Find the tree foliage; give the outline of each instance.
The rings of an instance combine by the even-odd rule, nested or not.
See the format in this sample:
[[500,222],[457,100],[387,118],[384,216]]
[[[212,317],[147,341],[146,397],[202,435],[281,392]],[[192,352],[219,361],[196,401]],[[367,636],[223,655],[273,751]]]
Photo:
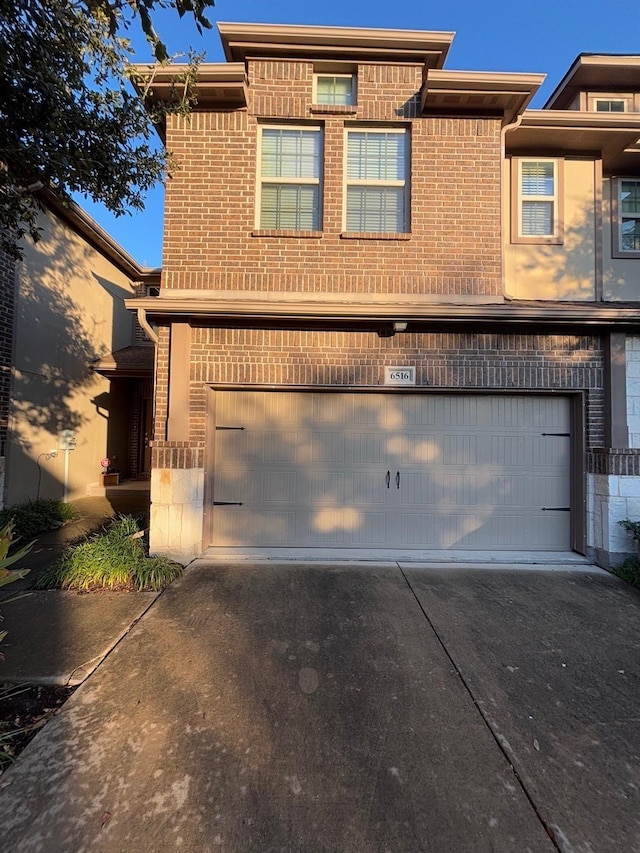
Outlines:
[[[154,143],[151,121],[161,117],[150,115],[127,81],[132,50],[128,36],[132,27],[141,27],[158,61],[167,62],[167,50],[153,24],[153,12],[161,9],[172,8],[179,16],[192,15],[198,31],[212,27],[205,15],[215,0],[0,0],[0,212],[1,248],[15,257],[21,256],[16,242],[27,233],[38,239],[37,220],[40,204],[37,192],[42,187],[52,187],[61,193],[84,192],[118,216],[130,209],[142,209],[145,192],[165,175],[167,154]],[[166,111],[187,110],[191,99],[193,76],[175,89],[175,96],[160,107]],[[198,62],[192,56],[191,76]]]

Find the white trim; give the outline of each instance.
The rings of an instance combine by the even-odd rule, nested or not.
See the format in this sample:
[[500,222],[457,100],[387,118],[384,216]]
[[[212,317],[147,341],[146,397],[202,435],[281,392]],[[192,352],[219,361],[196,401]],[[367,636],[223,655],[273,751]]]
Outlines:
[[320,78],[335,79],[349,79],[351,83],[350,99],[345,106],[354,106],[357,102],[357,75],[354,73],[333,73],[329,71],[322,71],[320,72],[315,72],[313,76],[313,104],[318,105],[322,104],[329,105],[338,105],[343,106],[335,101],[331,102],[321,102],[318,98],[318,81]]
[[[556,239],[560,237],[561,233],[560,164],[559,158],[547,157],[517,157],[517,184],[516,188],[517,198],[517,228],[516,235],[518,240],[537,240]],[[523,190],[523,165],[529,163],[551,163],[553,167],[553,194],[536,194],[524,195]],[[551,232],[536,234],[523,234],[523,207],[525,202],[537,202],[548,203],[552,205]]]
[[[265,228],[261,221],[261,210],[262,188],[263,184],[275,184],[279,185],[288,184],[297,186],[306,185],[318,187],[318,230],[322,230],[323,210],[323,186],[324,140],[323,127],[319,125],[293,124],[259,123],[257,127],[256,188],[255,211],[255,228],[259,230]],[[315,132],[320,134],[320,160],[317,178],[302,177],[262,176],[262,143],[264,130],[289,130],[309,132]],[[283,229],[288,231],[298,229]]]
[[[392,231],[384,233],[410,233],[410,189],[411,157],[410,136],[408,128],[395,125],[372,127],[353,124],[346,126],[344,130],[343,159],[343,187],[342,228],[343,232],[350,233],[347,224],[347,198],[349,186],[395,187],[404,189],[404,227],[402,231]],[[383,134],[393,133],[404,135],[405,155],[405,178],[401,180],[350,179],[348,175],[349,155],[349,133]]]

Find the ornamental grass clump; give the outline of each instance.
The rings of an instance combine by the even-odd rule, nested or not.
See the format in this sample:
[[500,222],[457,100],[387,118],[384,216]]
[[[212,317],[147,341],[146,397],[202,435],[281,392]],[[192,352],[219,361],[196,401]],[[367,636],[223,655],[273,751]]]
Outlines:
[[117,518],[104,530],[67,549],[59,561],[41,574],[34,585],[39,589],[59,588],[64,589],[89,590],[99,589],[161,590],[182,574],[183,567],[165,557],[148,557],[137,518],[125,515]]
[[73,506],[60,500],[46,500],[42,499],[23,503],[0,511],[0,527],[4,527],[8,522],[13,522],[13,534],[15,538],[24,541],[32,539],[77,518],[78,514]]

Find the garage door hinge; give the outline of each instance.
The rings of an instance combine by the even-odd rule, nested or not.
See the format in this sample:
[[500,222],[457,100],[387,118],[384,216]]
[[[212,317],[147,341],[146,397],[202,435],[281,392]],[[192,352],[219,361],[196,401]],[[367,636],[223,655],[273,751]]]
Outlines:
[[213,501],[213,505],[216,506],[242,506],[243,504],[244,503],[240,502],[218,501]]
[[237,430],[242,431],[246,428],[243,427],[225,426],[216,426],[215,429],[218,430],[227,430],[225,431],[233,430]]
[[542,506],[541,511],[557,511],[570,512],[572,508],[568,507],[543,507]]
[[545,437],[550,436],[566,437],[570,437],[570,433],[542,433],[541,435]]

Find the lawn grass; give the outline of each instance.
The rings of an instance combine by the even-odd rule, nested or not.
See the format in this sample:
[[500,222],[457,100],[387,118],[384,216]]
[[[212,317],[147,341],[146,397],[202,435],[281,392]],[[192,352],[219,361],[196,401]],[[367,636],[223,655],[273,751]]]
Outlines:
[[161,590],[182,574],[184,567],[165,557],[147,557],[139,521],[131,515],[123,515],[116,518],[103,530],[66,549],[59,561],[41,573],[34,584],[37,589],[55,589],[95,590],[100,589]]

